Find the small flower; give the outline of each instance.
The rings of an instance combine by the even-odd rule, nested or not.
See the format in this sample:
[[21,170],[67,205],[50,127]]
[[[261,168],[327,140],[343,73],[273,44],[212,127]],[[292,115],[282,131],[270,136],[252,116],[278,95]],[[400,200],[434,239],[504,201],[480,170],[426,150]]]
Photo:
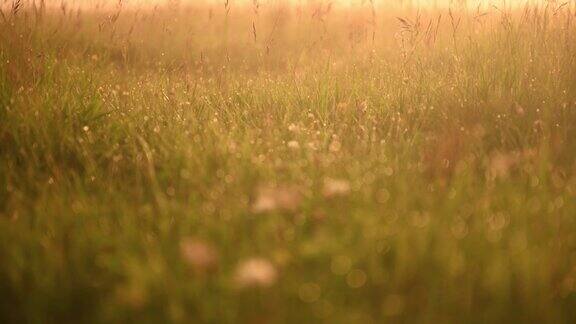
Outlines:
[[288,130],[291,132],[298,133],[300,131],[300,127],[294,124],[290,124],[288,127]]
[[270,287],[276,283],[278,276],[275,266],[268,260],[261,258],[251,258],[240,263],[236,269],[235,278],[235,282],[240,288],[261,287],[265,288]]
[[296,187],[265,187],[257,190],[256,198],[252,208],[254,212],[259,213],[281,210],[294,211],[301,205],[302,197]]
[[311,142],[307,143],[308,148],[311,150],[316,151],[318,150],[318,146],[316,142]]
[[180,243],[180,250],[183,261],[195,271],[204,272],[213,270],[217,268],[218,259],[218,254],[215,248],[209,244],[201,240],[193,238],[185,238]]
[[490,164],[489,169],[490,175],[496,178],[506,178],[508,175],[510,170],[518,161],[517,157],[511,154],[497,153],[490,159]]
[[276,210],[277,206],[277,205],[275,197],[271,194],[264,194],[260,193],[254,203],[252,207],[253,211],[257,213],[259,213]]
[[344,196],[348,195],[351,189],[349,181],[338,179],[331,179],[329,178],[324,181],[322,192],[323,196],[327,198],[338,197]]
[[300,145],[298,141],[293,140],[288,142],[288,147],[291,149],[299,149],[300,147]]
[[342,146],[341,142],[337,139],[335,139],[330,143],[329,147],[329,151],[334,153],[339,152]]
[[516,103],[514,103],[514,110],[516,114],[520,116],[524,116],[525,114],[525,110],[520,104]]

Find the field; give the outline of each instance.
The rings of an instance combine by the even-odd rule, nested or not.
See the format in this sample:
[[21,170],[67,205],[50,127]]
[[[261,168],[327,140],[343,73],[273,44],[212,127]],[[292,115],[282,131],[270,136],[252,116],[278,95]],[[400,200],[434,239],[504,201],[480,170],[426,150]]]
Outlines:
[[514,6],[455,4],[451,6],[383,6],[367,2],[350,6],[318,2],[263,1],[210,3],[169,1],[155,5],[135,6],[115,1],[99,7],[47,2],[4,1],[0,18],[0,322],[5,323],[456,323],[576,322],[576,2],[551,2]]

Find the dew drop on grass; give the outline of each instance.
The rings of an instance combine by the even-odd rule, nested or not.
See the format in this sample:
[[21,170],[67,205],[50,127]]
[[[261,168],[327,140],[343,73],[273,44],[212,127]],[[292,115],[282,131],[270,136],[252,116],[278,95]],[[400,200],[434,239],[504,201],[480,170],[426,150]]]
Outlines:
[[359,288],[365,285],[365,284],[367,280],[367,276],[365,272],[359,269],[354,269],[349,272],[346,278],[346,281],[348,285],[352,288]]
[[278,273],[275,266],[269,261],[263,258],[250,258],[239,263],[235,273],[235,282],[239,288],[251,288],[260,287],[265,288],[273,286],[276,282],[278,278]]

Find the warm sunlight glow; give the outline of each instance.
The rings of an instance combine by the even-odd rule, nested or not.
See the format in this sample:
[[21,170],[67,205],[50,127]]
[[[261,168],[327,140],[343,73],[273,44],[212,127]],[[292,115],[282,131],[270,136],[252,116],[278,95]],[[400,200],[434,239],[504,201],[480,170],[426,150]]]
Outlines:
[[248,324],[301,323],[371,324],[388,323],[576,323],[576,0],[511,1],[387,0],[0,0],[0,323],[244,323]]

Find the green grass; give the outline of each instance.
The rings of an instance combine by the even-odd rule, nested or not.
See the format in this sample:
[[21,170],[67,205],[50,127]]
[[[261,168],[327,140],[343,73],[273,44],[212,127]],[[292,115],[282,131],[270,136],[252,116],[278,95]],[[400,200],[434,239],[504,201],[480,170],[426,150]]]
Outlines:
[[[233,5],[228,15],[222,4],[102,11],[22,7],[11,11],[5,6],[0,27],[0,323],[94,322],[329,323],[403,322],[573,322],[576,318],[576,12],[573,4],[557,4],[519,9],[433,9],[377,10],[373,17],[369,5],[349,10],[262,4],[258,9]],[[273,269],[245,270],[263,281],[259,284],[241,279],[242,263],[255,258],[267,260]]]

